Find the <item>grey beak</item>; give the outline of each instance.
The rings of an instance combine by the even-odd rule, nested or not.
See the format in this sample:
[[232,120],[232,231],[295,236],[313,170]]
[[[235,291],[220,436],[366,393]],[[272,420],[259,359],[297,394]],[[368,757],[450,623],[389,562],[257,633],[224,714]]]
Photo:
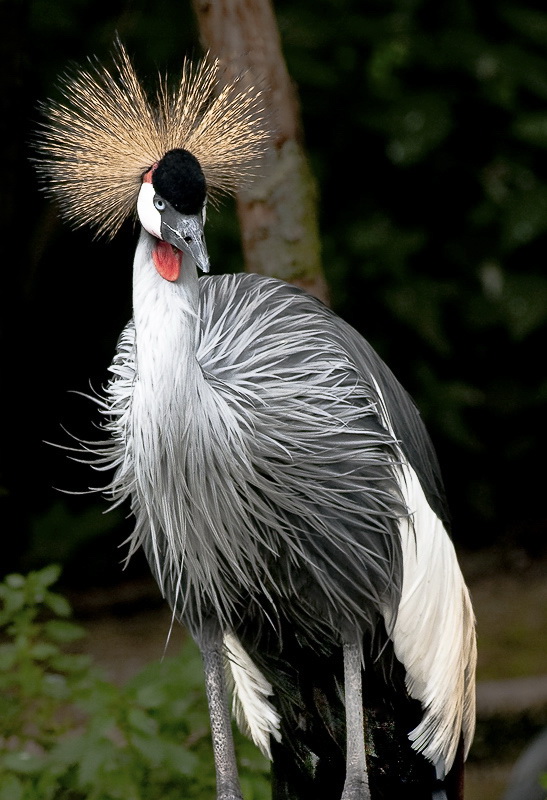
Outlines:
[[201,215],[185,215],[178,212],[167,204],[161,218],[161,231],[162,239],[175,247],[191,258],[204,273],[209,273],[210,264],[206,246]]

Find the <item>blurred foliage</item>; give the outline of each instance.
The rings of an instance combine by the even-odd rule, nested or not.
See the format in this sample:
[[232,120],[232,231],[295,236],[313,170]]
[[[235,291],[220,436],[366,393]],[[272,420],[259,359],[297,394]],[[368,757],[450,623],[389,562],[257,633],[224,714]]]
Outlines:
[[535,553],[545,548],[547,519],[541,502],[543,474],[534,455],[545,447],[546,429],[543,420],[547,390],[547,374],[543,365],[547,328],[547,276],[544,265],[547,240],[547,54],[546,45],[547,10],[534,3],[401,0],[362,3],[322,1],[306,14],[299,4],[277,5],[290,70],[303,98],[304,128],[321,186],[325,264],[337,309],[371,340],[419,404],[437,446],[455,518],[455,537],[466,546],[513,542]]
[[[177,800],[181,797],[198,800],[214,794],[215,779],[201,661],[197,650],[190,642],[179,656],[150,665],[121,689],[105,680],[87,656],[67,652],[67,646],[85,635],[82,629],[70,621],[71,610],[66,598],[51,589],[59,574],[59,567],[50,566],[27,575],[11,574],[0,584],[0,710],[3,725],[0,740],[0,800]],[[236,737],[243,789],[248,800],[265,800],[270,796],[266,761],[246,738]]]
[[[277,0],[274,4],[289,70],[300,95],[306,143],[320,191],[324,264],[335,309],[367,337],[416,399],[438,449],[454,518],[454,536],[461,546],[516,545],[533,555],[545,552],[546,513],[543,501],[546,396],[547,274],[544,267],[547,234],[547,10],[539,0],[321,0]],[[117,0],[100,7],[85,0],[5,0],[3,102],[12,98],[11,114],[4,115],[10,149],[4,161],[3,202],[6,237],[18,242],[18,269],[6,273],[5,371],[32,412],[7,429],[0,483],[6,488],[0,500],[27,534],[11,544],[16,569],[25,550],[45,554],[47,538],[34,539],[54,512],[51,484],[78,491],[89,485],[89,468],[68,467],[65,456],[42,445],[42,440],[61,441],[60,424],[86,439],[97,435],[82,426],[97,414],[66,391],[103,383],[119,331],[130,315],[131,261],[136,232],[129,224],[113,242],[92,242],[87,231],[67,231],[41,196],[28,162],[29,142],[38,117],[37,103],[55,92],[54,80],[71,59],[80,62],[93,53],[106,60],[116,30],[121,35],[146,81],[160,68],[177,73],[183,55],[201,53],[190,1]],[[238,269],[242,265],[233,202],[208,218],[208,241],[215,272]],[[98,501],[69,496],[66,518],[100,512]],[[13,395],[6,394],[4,420],[13,418]],[[113,530],[108,534],[119,544],[126,534]]]

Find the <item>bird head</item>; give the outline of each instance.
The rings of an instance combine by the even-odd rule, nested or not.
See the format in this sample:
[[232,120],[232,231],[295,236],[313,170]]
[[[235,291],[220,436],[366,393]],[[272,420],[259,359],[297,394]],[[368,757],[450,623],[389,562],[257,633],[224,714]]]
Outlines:
[[159,274],[168,281],[176,281],[179,275],[183,255],[189,256],[203,272],[209,272],[209,260],[203,232],[207,194],[206,180],[198,160],[186,149],[178,148],[169,151],[143,175],[137,202],[137,213],[144,228],[159,240],[153,251],[153,260]]
[[91,59],[86,67],[68,72],[59,79],[60,99],[43,104],[45,118],[36,141],[38,174],[43,178],[46,191],[56,199],[62,215],[76,226],[89,224],[100,234],[113,236],[125,220],[136,212],[142,225],[157,241],[153,253],[157,270],[166,280],[176,280],[185,255],[203,271],[209,271],[209,261],[203,233],[206,201],[215,204],[221,194],[233,194],[255,177],[257,164],[269,146],[271,134],[266,119],[263,94],[241,77],[226,82],[217,62],[206,58],[194,66],[185,60],[180,81],[172,88],[166,77],[160,76],[155,95],[146,93],[121,42],[117,40],[111,69]]

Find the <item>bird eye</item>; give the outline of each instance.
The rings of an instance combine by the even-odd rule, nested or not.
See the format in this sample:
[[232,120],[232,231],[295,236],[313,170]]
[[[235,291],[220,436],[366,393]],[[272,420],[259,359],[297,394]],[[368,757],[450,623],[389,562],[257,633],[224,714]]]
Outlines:
[[153,200],[153,204],[156,209],[161,212],[166,209],[166,204],[164,200],[160,197],[157,195],[155,195]]

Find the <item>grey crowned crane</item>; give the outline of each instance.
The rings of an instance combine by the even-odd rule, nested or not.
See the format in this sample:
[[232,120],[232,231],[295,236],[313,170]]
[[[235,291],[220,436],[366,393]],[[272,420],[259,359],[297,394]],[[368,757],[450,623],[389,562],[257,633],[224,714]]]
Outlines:
[[414,403],[363,337],[312,296],[280,281],[250,274],[207,276],[209,261],[203,232],[207,200],[235,190],[250,178],[267,140],[260,92],[234,83],[218,90],[218,65],[206,61],[195,67],[185,64],[181,83],[172,91],[163,79],[153,100],[143,91],[122,45],[118,43],[111,71],[95,61],[63,79],[64,100],[49,103],[40,139],[38,167],[69,221],[112,235],[136,209],[141,228],[134,260],[133,317],[121,334],[101,408],[108,440],[95,445],[96,467],[115,470],[106,491],[115,504],[129,500],[135,521],[127,558],[142,546],[158,584],[177,618],[187,626],[202,652],[212,732],[218,800],[241,800],[230,714],[271,759],[274,800],[373,800],[403,798],[450,800],[461,797],[463,766],[474,732],[475,633],[472,607],[447,530],[447,514],[436,456]]

